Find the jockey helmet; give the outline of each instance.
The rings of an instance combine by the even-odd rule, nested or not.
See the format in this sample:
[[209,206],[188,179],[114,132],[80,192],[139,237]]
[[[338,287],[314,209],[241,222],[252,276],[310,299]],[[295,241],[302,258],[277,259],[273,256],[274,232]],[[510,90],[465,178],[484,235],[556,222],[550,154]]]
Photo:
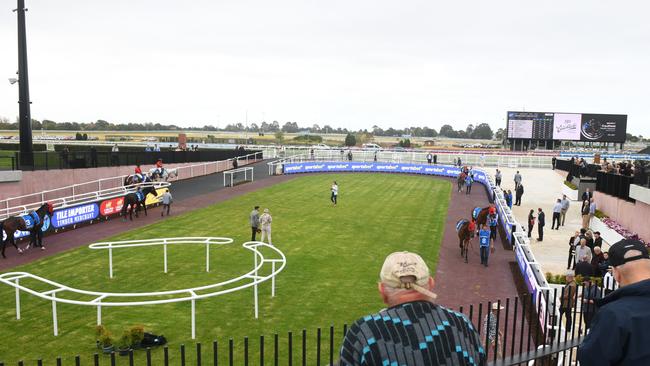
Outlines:
[[490,206],[489,209],[489,214],[492,215],[496,214],[496,208],[494,206]]

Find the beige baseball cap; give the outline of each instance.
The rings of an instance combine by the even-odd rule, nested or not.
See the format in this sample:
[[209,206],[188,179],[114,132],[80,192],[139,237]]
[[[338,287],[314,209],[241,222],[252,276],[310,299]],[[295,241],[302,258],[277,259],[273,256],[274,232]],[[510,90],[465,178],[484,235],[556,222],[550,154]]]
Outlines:
[[403,252],[395,252],[389,255],[385,260],[380,273],[380,279],[383,284],[390,287],[400,289],[412,289],[434,300],[438,296],[427,289],[430,276],[429,268],[421,257],[417,254],[405,251]]

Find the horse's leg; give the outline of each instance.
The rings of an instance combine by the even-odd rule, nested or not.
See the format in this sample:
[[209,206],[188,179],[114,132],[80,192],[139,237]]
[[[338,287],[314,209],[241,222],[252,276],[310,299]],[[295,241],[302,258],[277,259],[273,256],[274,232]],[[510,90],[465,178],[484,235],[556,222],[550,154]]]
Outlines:
[[140,204],[142,205],[145,215],[146,217],[147,215],[147,210],[146,205],[144,202]]
[[465,243],[465,263],[468,263],[468,259],[469,243],[469,239],[467,239]]
[[9,239],[10,237],[11,243],[17,250],[19,254],[22,254],[23,252],[17,245],[15,241],[15,236],[14,238],[15,230],[14,233],[13,231],[9,237],[9,233],[8,236]]
[[6,241],[4,240],[2,240],[1,245],[2,245],[2,249],[1,251],[2,257],[6,259],[5,251],[6,245]]

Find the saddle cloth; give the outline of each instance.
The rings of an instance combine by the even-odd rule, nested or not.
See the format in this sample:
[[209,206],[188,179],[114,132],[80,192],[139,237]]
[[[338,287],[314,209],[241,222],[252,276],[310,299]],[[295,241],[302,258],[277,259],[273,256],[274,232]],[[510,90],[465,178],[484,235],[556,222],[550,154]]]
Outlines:
[[144,195],[141,191],[139,191],[135,193],[136,197],[138,200],[139,201],[143,201],[145,196]]
[[481,207],[477,207],[473,209],[472,216],[475,220],[478,219],[478,216],[480,212],[482,209]]
[[464,224],[468,223],[468,220],[466,219],[462,219],[458,221],[456,225],[456,231],[459,232],[461,228]]
[[40,219],[38,215],[35,211],[25,215],[20,216],[24,221],[27,229],[31,229],[40,224]]

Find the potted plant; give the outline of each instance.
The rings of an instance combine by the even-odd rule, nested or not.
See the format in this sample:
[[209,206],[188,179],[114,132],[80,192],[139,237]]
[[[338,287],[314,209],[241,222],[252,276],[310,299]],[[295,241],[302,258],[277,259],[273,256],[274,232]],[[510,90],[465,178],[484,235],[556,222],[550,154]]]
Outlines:
[[141,325],[137,325],[130,328],[130,339],[131,345],[135,350],[135,348],[139,348],[144,338],[144,327]]
[[118,349],[119,355],[124,356],[128,355],[131,349],[130,344],[131,346],[131,334],[129,331],[125,330],[120,338],[118,345]]
[[113,339],[111,333],[106,330],[100,335],[99,339],[100,345],[101,343],[103,353],[108,354],[112,352],[113,352],[114,348],[113,343]]

